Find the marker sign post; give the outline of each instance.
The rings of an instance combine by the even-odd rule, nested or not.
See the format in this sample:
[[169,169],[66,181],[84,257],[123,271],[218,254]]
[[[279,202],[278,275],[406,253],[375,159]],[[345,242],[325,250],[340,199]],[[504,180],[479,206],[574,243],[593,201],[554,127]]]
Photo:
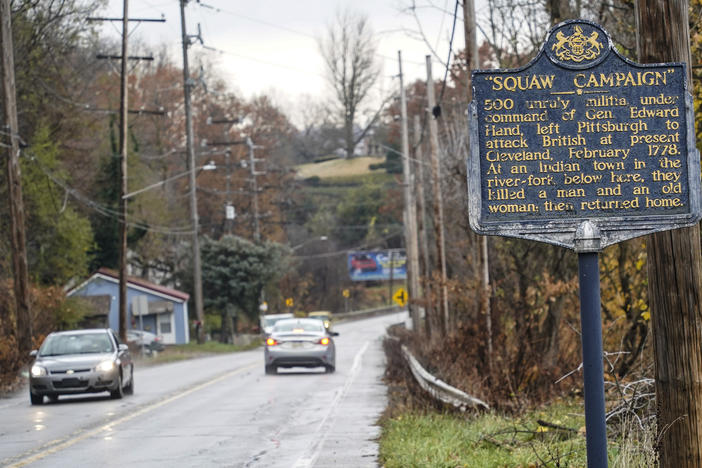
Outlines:
[[607,466],[598,255],[604,247],[645,234],[693,225],[700,220],[700,160],[695,145],[693,103],[687,89],[687,72],[685,63],[643,65],[632,62],[617,54],[607,33],[598,25],[582,19],[560,23],[550,31],[538,56],[522,69],[474,71],[471,110],[471,154],[468,164],[470,225],[478,234],[506,236],[535,240],[573,249],[579,256],[581,314],[588,466]]

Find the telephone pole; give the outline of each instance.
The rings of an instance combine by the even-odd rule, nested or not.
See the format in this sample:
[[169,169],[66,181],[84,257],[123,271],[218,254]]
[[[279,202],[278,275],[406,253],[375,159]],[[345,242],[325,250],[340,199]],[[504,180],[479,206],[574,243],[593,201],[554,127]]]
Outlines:
[[252,201],[253,205],[254,229],[254,242],[259,243],[261,239],[259,218],[258,193],[258,186],[256,177],[264,173],[257,172],[255,168],[255,163],[257,160],[254,156],[254,152],[255,146],[250,137],[246,136],[246,143],[249,149],[249,160],[253,200]]
[[188,0],[180,0],[183,59],[183,71],[186,126],[186,144],[189,164],[190,200],[191,217],[193,230],[192,246],[193,250],[193,287],[196,316],[199,323],[197,340],[201,345],[205,340],[203,295],[202,285],[201,256],[199,242],[199,225],[196,186],[196,162],[193,138],[193,129],[191,103],[191,89],[194,85],[189,73],[188,56],[188,48],[190,44],[190,38],[186,33],[185,12],[185,6]]
[[[490,305],[491,295],[491,289],[489,277],[488,236],[478,236],[480,244],[480,276],[481,280],[480,305],[480,315],[485,317],[486,325],[488,356],[488,362],[489,374],[492,375],[493,363],[493,351],[492,330],[491,309]],[[466,59],[467,68],[466,73],[466,96],[468,104],[472,99],[472,77],[471,72],[479,67],[478,52],[476,34],[475,11],[474,0],[463,0],[464,25],[465,47],[467,56]],[[467,132],[466,137],[468,139],[466,147],[470,147],[470,132]]]
[[130,19],[128,15],[128,0],[123,0],[123,14],[121,18],[94,17],[87,18],[88,21],[122,22],[121,56],[102,54],[97,55],[97,59],[121,60],[120,79],[119,140],[120,178],[120,189],[118,205],[119,217],[119,243],[118,332],[120,339],[126,343],[127,321],[127,283],[128,247],[127,242],[128,236],[127,213],[128,200],[126,196],[128,191],[127,175],[128,159],[128,113],[165,115],[163,111],[136,110],[131,112],[128,108],[128,60],[154,60],[149,56],[128,56],[128,25],[130,21],[139,22],[165,22],[165,19]]
[[431,270],[431,263],[428,245],[427,230],[428,226],[426,212],[426,201],[424,191],[424,158],[421,144],[422,138],[422,134],[419,115],[415,115],[413,124],[414,130],[414,143],[417,174],[415,186],[417,191],[417,206],[419,213],[419,233],[421,244],[422,256],[422,290],[424,299],[425,315],[425,334],[430,336],[430,320],[427,319],[432,316],[433,305],[431,281],[430,282]]
[[407,109],[402,70],[402,60],[401,51],[398,51],[400,94],[402,141],[402,152],[404,185],[403,189],[405,206],[404,216],[405,226],[405,243],[407,250],[408,266],[407,270],[410,301],[408,305],[413,324],[413,329],[418,332],[420,328],[419,306],[415,301],[419,293],[418,272],[418,250],[417,233],[416,204],[413,189],[413,176],[411,171],[409,150]]
[[[226,195],[227,199],[225,205],[225,222],[228,236],[232,234],[232,227],[236,214],[235,208],[231,200],[231,149],[225,149],[225,164],[227,169],[226,182]],[[216,119],[208,118],[208,124],[222,124],[233,125],[241,122],[241,118],[229,119]],[[228,129],[224,134],[225,138],[227,137]]]
[[[248,163],[244,159],[241,163],[242,167],[248,167],[250,174],[252,214],[253,222],[253,240],[257,243],[261,241],[260,224],[259,218],[263,217],[259,214],[258,194],[259,190],[257,176],[266,174],[263,172],[256,171],[256,162],[262,161],[262,159],[256,158],[254,154],[255,149],[259,147],[255,145],[249,136],[245,136],[243,140],[231,141],[223,141],[207,143],[208,146],[223,146],[246,145],[248,148]],[[222,121],[213,123],[223,123]],[[227,188],[227,193],[229,192],[229,188]]]
[[120,86],[120,117],[119,140],[120,162],[120,179],[119,210],[120,216],[119,283],[119,338],[126,344],[127,320],[127,248],[127,200],[124,196],[128,193],[127,176],[127,156],[128,148],[127,144],[128,126],[128,93],[127,80],[128,46],[128,0],[123,0],[122,35],[122,52]]
[[437,268],[440,274],[439,305],[438,310],[446,332],[450,328],[448,301],[447,276],[445,252],[443,204],[440,181],[441,180],[438,135],[436,106],[434,84],[432,74],[431,57],[426,55],[427,81],[427,95],[429,111],[432,115],[428,117],[429,123],[433,202],[435,236],[437,247]]
[[[702,342],[700,319],[702,315],[702,257],[700,251],[700,228],[698,223],[691,227],[655,233],[647,237],[646,246],[648,269],[648,288],[654,351],[656,401],[660,467],[689,468],[702,466],[702,369],[700,369]],[[635,5],[638,55],[640,63],[686,62],[688,91],[691,92],[691,63],[688,1],[674,0],[663,2],[648,0],[636,0]]]
[[16,310],[16,330],[19,350],[23,357],[32,349],[33,330],[32,325],[29,290],[28,267],[26,245],[25,220],[19,158],[19,130],[16,105],[16,94],[10,0],[0,0],[0,38],[2,50],[3,108],[5,145],[7,149],[7,172],[8,194],[10,208],[11,240],[13,261],[14,287]]

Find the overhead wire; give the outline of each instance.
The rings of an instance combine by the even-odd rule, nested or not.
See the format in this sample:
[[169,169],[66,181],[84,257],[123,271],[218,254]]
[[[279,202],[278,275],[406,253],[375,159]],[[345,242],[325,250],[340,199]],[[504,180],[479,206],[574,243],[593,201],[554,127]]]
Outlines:
[[[46,173],[47,176],[55,183],[63,188],[66,192],[78,200],[94,209],[96,211],[106,216],[118,217],[119,213],[86,197],[59,180]],[[164,228],[159,232],[174,234],[192,233],[191,227],[188,231],[177,228],[174,230],[170,227],[163,227],[155,226],[143,223],[127,223],[133,227],[147,228],[153,231],[157,231],[161,228]],[[454,11],[453,20],[453,27],[449,49],[449,55],[452,51],[452,46],[457,18],[457,10],[459,2],[457,1]],[[442,91],[440,95],[439,103],[441,102],[446,84],[450,61],[450,55],[447,62]],[[163,155],[155,156],[153,158],[166,157],[173,153],[174,149]],[[220,52],[233,55],[239,55],[222,50],[206,47]],[[251,57],[241,56],[245,58],[253,60],[258,60]],[[280,66],[280,64],[267,63],[270,65]],[[278,25],[269,24],[269,26],[275,27],[279,27]],[[232,14],[234,13],[219,9],[220,10]],[[300,33],[297,31],[291,30],[292,32]],[[79,102],[74,104],[81,106]],[[197,4],[204,6],[201,2]],[[290,30],[289,28],[280,28]],[[393,150],[387,146],[387,149]],[[301,72],[303,70],[295,70]],[[246,19],[255,20],[251,18]]]
[[[252,22],[258,23],[269,27],[312,39],[316,41],[318,37],[314,35],[282,25],[259,19],[254,17],[211,5],[198,1],[198,5],[203,8],[215,11],[215,12],[222,13],[242,18]],[[376,53],[377,56],[386,59],[397,61],[397,57],[389,56],[380,53]],[[419,65],[422,63],[418,62],[408,61],[408,63],[413,63]]]
[[449,43],[449,50],[445,68],[443,81],[442,86],[437,103],[437,106],[440,107],[443,97],[446,86],[449,70],[450,70],[451,58],[453,54],[453,39],[454,41],[458,12],[458,8],[461,0],[456,0],[454,9],[453,18],[453,22],[451,35]]
[[[373,245],[369,241],[349,248],[332,252],[308,255],[295,255],[294,258],[304,259],[308,259],[330,257],[337,256],[343,254],[347,254],[353,251],[356,251],[369,248],[367,246]],[[398,228],[396,231],[380,238],[379,240],[372,243],[376,244],[380,241],[386,241],[400,234],[404,231],[404,228]]]
[[[39,158],[34,155],[28,148],[24,148],[20,151],[27,156],[29,160],[36,164],[40,171],[50,180],[62,189],[69,195],[80,203],[101,215],[121,222],[121,213],[117,210],[96,201],[85,195],[54,175],[51,171],[42,164]],[[194,232],[191,225],[185,225],[184,227],[172,226],[163,226],[137,221],[127,221],[126,223],[129,227],[145,230],[162,234],[185,235],[190,235]]]
[[[448,58],[445,64],[444,76],[442,82],[442,87],[437,101],[434,108],[430,110],[432,114],[436,119],[441,115],[441,104],[444,94],[451,62],[451,57],[453,53],[453,44],[458,16],[458,8],[460,4],[460,0],[456,0],[453,13],[452,29],[448,49]],[[420,133],[420,137],[417,142],[418,143],[412,145],[412,150],[414,151],[423,143],[428,117],[426,111],[422,116],[422,121]],[[427,86],[433,86],[433,83],[427,83]]]

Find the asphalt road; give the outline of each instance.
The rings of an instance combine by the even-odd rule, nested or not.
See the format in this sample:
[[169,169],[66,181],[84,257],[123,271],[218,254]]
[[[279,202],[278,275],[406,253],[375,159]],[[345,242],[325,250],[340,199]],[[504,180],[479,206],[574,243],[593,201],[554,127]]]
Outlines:
[[336,325],[337,372],[326,375],[323,370],[281,369],[277,375],[264,375],[263,349],[135,369],[135,395],[112,401],[107,394],[63,397],[56,403],[30,407],[27,390],[0,400],[0,466],[54,467],[59,466],[201,467],[206,466],[239,467],[376,467],[378,430],[376,423],[386,404],[386,392],[381,380],[384,369],[382,338],[388,325],[405,320],[405,313],[384,316]]

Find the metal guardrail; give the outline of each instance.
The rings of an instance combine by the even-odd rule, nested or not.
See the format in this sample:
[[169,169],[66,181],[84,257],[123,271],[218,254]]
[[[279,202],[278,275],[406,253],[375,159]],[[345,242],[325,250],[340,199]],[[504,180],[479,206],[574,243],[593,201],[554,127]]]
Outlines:
[[370,309],[353,311],[344,313],[335,313],[333,316],[334,320],[349,320],[365,318],[383,314],[388,313],[394,313],[402,311],[404,309],[398,306],[385,306],[387,307],[382,307]]
[[421,387],[435,398],[445,403],[450,404],[464,412],[469,407],[475,408],[482,407],[489,410],[489,405],[478,398],[473,397],[433,376],[422,367],[417,360],[406,347],[405,345],[401,345],[402,352],[408,362],[410,369],[416,380]]

